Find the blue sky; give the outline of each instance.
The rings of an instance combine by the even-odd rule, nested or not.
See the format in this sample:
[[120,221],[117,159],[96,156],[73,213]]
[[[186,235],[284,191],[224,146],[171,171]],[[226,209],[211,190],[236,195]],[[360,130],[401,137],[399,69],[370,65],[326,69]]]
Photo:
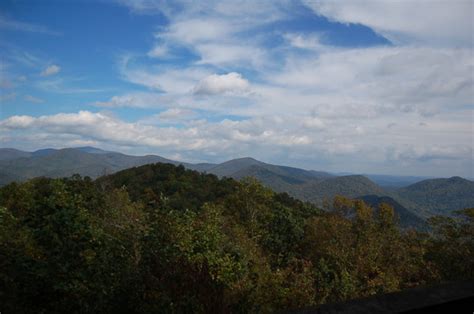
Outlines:
[[264,1],[156,1],[152,0],[84,1],[6,1],[0,3],[0,146],[27,150],[89,145],[136,155],[151,153],[192,162],[217,162],[244,156],[251,156],[264,161],[319,170],[438,176],[460,175],[473,177],[473,105],[474,101],[473,6],[471,1]]

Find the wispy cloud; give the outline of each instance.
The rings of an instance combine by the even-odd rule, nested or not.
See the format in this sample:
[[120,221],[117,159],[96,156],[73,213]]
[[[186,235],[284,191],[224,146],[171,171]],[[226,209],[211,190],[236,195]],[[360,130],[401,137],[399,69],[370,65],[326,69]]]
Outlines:
[[443,1],[402,1],[380,0],[364,0],[363,4],[359,1],[306,0],[304,2],[317,13],[339,22],[366,25],[382,35],[396,43],[407,44],[417,44],[441,46],[453,46],[472,47],[473,41],[472,33],[474,25],[473,17],[474,7],[474,2],[469,0]]
[[26,95],[22,98],[25,100],[32,103],[38,103],[36,104],[43,103],[44,103],[44,100],[30,95]]
[[98,93],[108,91],[108,89],[102,88],[90,88],[70,86],[66,80],[62,78],[56,78],[54,79],[40,80],[35,83],[35,87],[41,89],[42,91],[61,94],[70,94],[91,93]]
[[60,36],[63,34],[57,31],[52,30],[45,26],[41,25],[33,24],[25,22],[22,22],[10,19],[4,16],[0,16],[0,29],[3,29],[15,31],[28,32],[43,34],[45,35]]
[[42,71],[40,75],[43,76],[49,76],[54,75],[60,72],[61,68],[55,64],[47,66],[43,71]]
[[5,93],[0,93],[0,107],[2,103],[5,102],[11,101],[16,99],[17,96],[15,92],[10,92],[12,93],[3,94]]

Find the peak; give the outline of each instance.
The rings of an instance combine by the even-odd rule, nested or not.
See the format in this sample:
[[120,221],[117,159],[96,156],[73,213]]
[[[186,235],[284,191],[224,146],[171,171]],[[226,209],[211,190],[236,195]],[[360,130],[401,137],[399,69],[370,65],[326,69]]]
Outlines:
[[89,146],[85,146],[83,147],[77,147],[73,149],[78,150],[84,152],[96,154],[103,154],[108,152],[101,149],[95,147]]
[[467,180],[459,176],[454,176],[452,178],[451,176],[448,180],[450,181],[457,182],[463,182]]
[[46,148],[44,149],[40,149],[33,152],[33,156],[37,157],[46,156],[51,154],[57,151],[56,149],[50,148]]
[[251,157],[241,157],[243,158],[238,158],[230,160],[224,163],[237,163],[235,162],[244,163],[259,164],[263,164],[263,162],[257,160]]
[[240,158],[234,159],[235,160],[250,161],[259,162],[259,161],[251,157],[244,157]]

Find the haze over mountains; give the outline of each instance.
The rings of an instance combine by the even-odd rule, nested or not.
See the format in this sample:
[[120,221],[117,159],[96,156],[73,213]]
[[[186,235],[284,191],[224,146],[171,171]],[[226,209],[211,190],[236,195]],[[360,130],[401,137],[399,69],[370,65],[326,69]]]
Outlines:
[[195,164],[176,161],[154,155],[140,156],[131,156],[120,153],[106,151],[92,147],[81,147],[61,149],[44,149],[33,152],[28,152],[7,148],[0,149],[0,186],[13,181],[21,181],[38,176],[55,177],[65,177],[76,173],[93,178],[112,173],[128,168],[153,163],[170,163],[176,165],[181,164],[189,169],[215,174],[219,177],[231,177],[238,180],[249,176],[254,177],[277,192],[286,192],[299,199],[311,202],[321,206],[336,195],[342,195],[353,198],[360,198],[374,206],[381,202],[389,203],[395,208],[403,224],[419,227],[423,225],[423,218],[438,214],[449,215],[455,210],[474,206],[474,182],[458,177],[446,179],[425,179],[418,177],[403,177],[380,175],[337,175],[321,171],[307,170],[292,167],[269,164],[250,158],[242,158],[231,160],[218,164],[205,163]]

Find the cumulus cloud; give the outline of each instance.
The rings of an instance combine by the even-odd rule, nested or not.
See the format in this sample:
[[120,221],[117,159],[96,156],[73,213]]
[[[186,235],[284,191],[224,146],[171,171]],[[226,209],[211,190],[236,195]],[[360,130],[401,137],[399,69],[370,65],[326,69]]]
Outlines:
[[345,23],[353,23],[366,25],[396,43],[444,45],[471,47],[473,43],[472,32],[473,28],[474,6],[473,2],[469,0],[443,1],[402,1],[380,0],[346,1],[316,0],[308,0],[304,2],[317,13],[325,16],[333,20]]
[[60,72],[61,68],[58,66],[53,64],[47,67],[41,72],[41,76],[49,76],[54,75]]
[[207,95],[226,94],[235,95],[248,93],[250,89],[250,85],[248,81],[240,74],[235,72],[225,74],[221,75],[215,74],[208,76],[201,80],[193,89],[193,93],[199,95]]
[[270,97],[274,105],[281,103],[290,98],[294,106],[301,102],[301,108],[308,108],[307,103],[312,103],[316,113],[325,116],[346,115],[356,117],[372,117],[395,112],[416,112],[423,115],[437,114],[441,111],[459,108],[471,103],[474,96],[474,79],[471,73],[474,69],[474,59],[469,49],[446,49],[399,47],[375,47],[356,49],[331,49],[321,52],[316,56],[287,58],[286,65],[281,71],[268,74],[267,80],[280,87],[281,92],[276,93],[274,89],[264,92],[266,97]]
[[[117,150],[180,156],[184,160],[217,161],[249,155],[268,161],[321,170],[435,175],[472,174],[472,100],[474,96],[472,40],[472,2],[398,2],[364,0],[363,4],[346,1],[307,1],[306,12],[325,16],[332,21],[363,24],[390,40],[392,45],[352,48],[324,44],[331,39],[326,34],[310,30],[289,32],[279,29],[277,21],[292,22],[295,2],[249,1],[188,2],[155,0],[138,1],[118,0],[137,14],[164,14],[169,23],[154,30],[155,40],[146,51],[125,55],[119,60],[118,69],[121,79],[149,90],[121,94],[92,103],[112,111],[120,107],[145,108],[151,115],[138,121],[126,122],[108,114],[85,111],[37,117],[13,116],[0,122],[1,144],[21,143],[66,146],[70,143],[87,142]],[[64,81],[49,78],[36,84],[45,91],[66,92]],[[177,60],[155,60],[173,57]],[[25,64],[32,61],[28,58],[23,58]]]
[[[77,113],[62,113],[53,115],[36,117],[28,116],[13,116],[0,121],[0,128],[13,142],[16,137],[21,137],[21,131],[31,134],[47,134],[52,136],[56,134],[68,134],[82,140],[91,140],[125,146],[165,148],[177,151],[185,151],[189,150],[200,151],[212,150],[222,152],[226,149],[240,142],[249,145],[256,145],[264,141],[269,144],[282,145],[286,147],[309,144],[310,140],[307,136],[286,130],[266,130],[264,121],[238,121],[224,120],[213,123],[199,120],[189,124],[187,128],[178,128],[171,126],[153,126],[137,122],[133,123],[126,122],[103,113],[95,113],[87,111],[81,111]],[[162,114],[162,118],[175,116],[183,113],[183,111],[169,111]]]
[[[438,174],[452,174],[473,175],[465,172],[471,162],[472,148],[468,144],[472,135],[469,130],[471,123],[469,116],[466,112],[459,113],[458,122],[448,122],[438,117],[429,118],[429,124],[422,127],[416,115],[406,116],[404,120],[392,117],[400,122],[385,132],[389,119],[370,120],[366,122],[347,119],[332,125],[321,134],[319,122],[312,121],[316,128],[301,128],[297,121],[305,121],[303,117],[289,116],[284,119],[278,116],[269,116],[236,121],[227,119],[212,121],[188,119],[184,127],[176,127],[170,124],[194,114],[186,109],[168,109],[157,116],[153,124],[149,121],[127,122],[101,112],[96,113],[85,111],[36,117],[28,116],[13,116],[0,121],[1,136],[0,141],[7,146],[27,140],[31,143],[41,141],[42,145],[67,146],[73,141],[91,141],[114,150],[126,151],[132,147],[135,154],[142,152],[151,152],[168,156],[179,154],[186,160],[223,160],[240,156],[250,155],[264,160],[282,163],[282,159],[290,152],[301,164],[313,169],[336,171],[360,169],[365,171],[387,169],[401,163],[407,173],[421,168],[426,175],[434,165],[441,166]],[[423,137],[423,143],[418,142],[417,137]],[[340,169],[346,159],[346,168]],[[364,136],[360,136],[357,132],[364,132]],[[320,167],[315,166],[324,159]],[[352,162],[347,165],[347,158]]]

